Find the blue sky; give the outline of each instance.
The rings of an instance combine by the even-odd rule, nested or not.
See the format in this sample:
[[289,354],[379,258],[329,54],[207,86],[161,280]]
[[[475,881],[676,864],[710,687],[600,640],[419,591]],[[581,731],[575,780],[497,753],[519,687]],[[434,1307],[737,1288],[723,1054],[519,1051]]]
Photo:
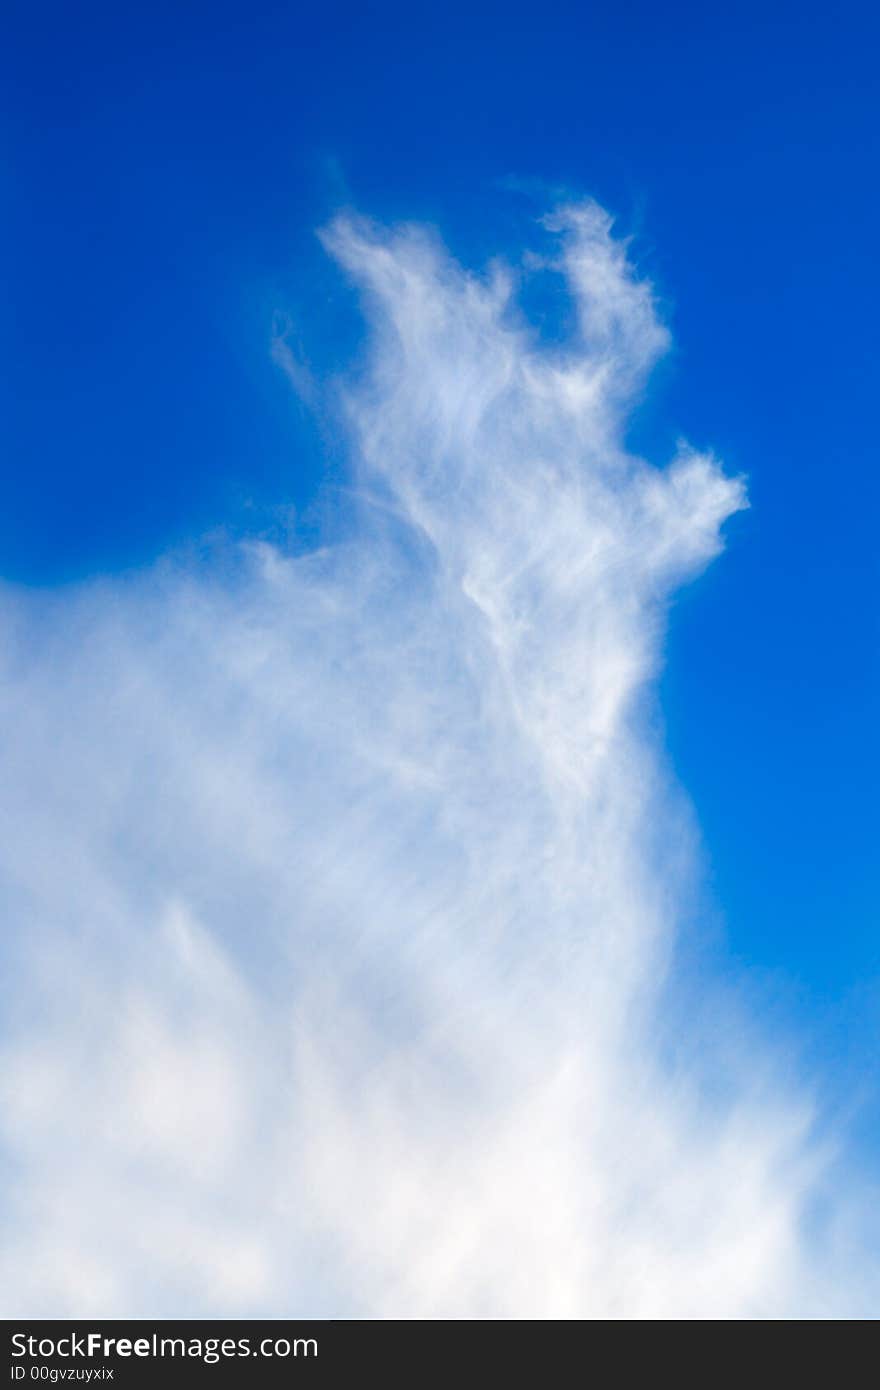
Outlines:
[[[314,235],[339,208],[437,226],[455,258],[478,267],[499,251],[515,257],[539,214],[561,196],[591,196],[612,211],[640,273],[652,281],[674,342],[629,424],[629,447],[655,460],[671,457],[680,436],[747,476],[751,508],[728,521],[726,555],[675,597],[660,694],[672,767],[694,804],[709,869],[703,917],[721,924],[729,950],[800,1023],[807,1048],[857,1077],[878,1038],[876,795],[878,759],[876,368],[878,197],[877,12],[867,5],[544,4],[314,6],[253,4],[7,7],[1,171],[6,274],[3,302],[4,505],[0,519],[0,574],[37,591],[138,569],[207,533],[279,535],[292,504],[305,537],[321,529],[321,487],[345,480],[344,458],[327,418],[309,412],[269,357],[273,320],[289,316],[298,353],[324,381],[362,350],[358,306]],[[536,293],[530,308],[549,340],[557,333],[553,304]],[[865,1128],[880,1126],[877,1098],[866,1100]]]
[[273,309],[302,314],[304,349],[321,361],[351,342],[350,308],[320,262],[312,230],[341,202],[380,217],[435,221],[457,253],[479,260],[516,236],[535,205],[497,187],[505,179],[592,194],[614,211],[663,297],[677,345],[636,426],[636,444],[668,446],[682,430],[749,476],[752,510],[730,528],[728,560],[678,603],[665,694],[672,754],[699,811],[732,944],[748,961],[792,974],[817,1000],[836,999],[877,974],[874,786],[877,778],[875,330],[880,202],[872,176],[880,130],[874,84],[878,20],[869,5],[819,6],[573,5],[468,7],[232,5],[10,7],[3,173],[7,253],[6,477],[0,555],[5,577],[40,586],[142,563],[203,529],[267,527],[272,507],[312,502],[324,466],[320,446],[265,361]]

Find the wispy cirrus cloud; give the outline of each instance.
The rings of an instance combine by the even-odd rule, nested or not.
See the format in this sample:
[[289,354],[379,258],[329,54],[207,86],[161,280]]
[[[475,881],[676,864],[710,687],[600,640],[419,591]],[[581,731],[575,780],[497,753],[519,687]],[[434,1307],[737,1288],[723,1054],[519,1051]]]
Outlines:
[[631,456],[622,445],[626,414],[667,341],[648,286],[635,276],[603,210],[590,203],[560,207],[544,221],[551,265],[579,310],[574,339],[542,346],[516,309],[513,276],[498,266],[485,278],[461,270],[427,231],[339,218],[322,235],[329,251],[361,288],[373,340],[368,370],[349,388],[344,407],[357,495],[348,539],[295,558],[262,543],[231,547],[197,567],[172,558],[141,574],[44,596],[3,597],[3,832],[0,844],[14,989],[4,1047],[3,1111],[8,1160],[6,1307],[30,1315],[295,1314],[428,1317],[736,1317],[851,1310],[858,1295],[823,1268],[811,1213],[826,1179],[811,1108],[712,981],[711,1026],[681,1014],[670,972],[680,902],[694,863],[689,818],[665,770],[643,699],[659,664],[668,596],[719,552],[722,522],[745,503],[743,487],[709,455],[685,448],[663,469]]

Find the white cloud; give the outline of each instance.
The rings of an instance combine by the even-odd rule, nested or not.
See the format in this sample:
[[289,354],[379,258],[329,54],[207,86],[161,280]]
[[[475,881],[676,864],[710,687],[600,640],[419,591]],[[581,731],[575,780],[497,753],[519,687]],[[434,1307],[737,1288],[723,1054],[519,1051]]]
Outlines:
[[561,209],[545,222],[580,313],[578,341],[552,350],[537,341],[512,304],[513,276],[497,267],[486,280],[463,272],[425,231],[339,219],[324,233],[327,247],[363,289],[374,340],[370,367],[345,400],[359,498],[349,540],[296,559],[263,544],[234,547],[197,567],[169,559],[147,573],[45,596],[6,592],[0,702],[4,771],[0,851],[15,994],[5,1034],[2,1109],[9,1170],[4,1304],[11,1314],[585,1317],[807,1315],[855,1307],[862,1294],[810,1217],[828,1184],[808,1102],[714,984],[705,1022],[682,1012],[668,971],[693,853],[688,819],[653,745],[642,696],[658,666],[668,594],[719,552],[719,526],[745,499],[711,456],[685,449],[662,471],[626,454],[621,441],[625,412],[666,343],[648,286],[636,280],[602,210],[589,204]]

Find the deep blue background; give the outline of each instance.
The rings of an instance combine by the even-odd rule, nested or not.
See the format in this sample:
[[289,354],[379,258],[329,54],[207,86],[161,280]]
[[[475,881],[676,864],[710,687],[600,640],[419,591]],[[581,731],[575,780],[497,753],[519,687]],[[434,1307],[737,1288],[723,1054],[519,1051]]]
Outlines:
[[511,177],[593,194],[615,211],[663,298],[677,344],[634,428],[634,441],[661,461],[682,432],[749,475],[753,510],[729,524],[730,552],[677,603],[663,694],[673,761],[695,801],[733,951],[771,977],[782,970],[808,1016],[841,1052],[877,1026],[877,543],[878,106],[876,70],[880,23],[874,6],[651,3],[375,5],[213,4],[7,5],[2,64],[3,448],[0,574],[35,586],[140,564],[180,540],[221,525],[237,530],[269,527],[277,503],[309,507],[327,446],[267,357],[272,312],[288,310],[319,373],[338,366],[354,340],[354,306],[315,244],[312,229],[343,202],[380,217],[434,220],[457,255],[476,260],[517,244],[536,208],[499,186]]

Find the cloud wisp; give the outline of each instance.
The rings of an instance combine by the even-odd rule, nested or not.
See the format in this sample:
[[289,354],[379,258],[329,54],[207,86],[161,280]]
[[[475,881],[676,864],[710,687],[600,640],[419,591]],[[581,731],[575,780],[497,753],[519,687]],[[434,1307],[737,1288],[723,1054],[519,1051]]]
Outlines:
[[345,539],[296,557],[259,542],[230,547],[198,566],[172,557],[144,573],[44,596],[8,591],[2,599],[3,874],[12,996],[3,1043],[3,1121],[7,1160],[5,1304],[12,1314],[72,1316],[668,1317],[805,1315],[837,1306],[818,1269],[809,1215],[824,1181],[809,1101],[781,1076],[717,989],[714,1028],[680,1014],[670,973],[680,906],[694,860],[688,818],[665,770],[644,698],[659,664],[668,596],[721,550],[720,527],[745,497],[712,457],[687,448],[659,469],[624,448],[625,419],[668,338],[604,211],[590,203],[557,209],[540,233],[554,248],[541,264],[572,296],[578,322],[568,343],[543,344],[516,307],[515,276],[498,265],[485,278],[461,270],[427,231],[339,218],[323,234],[326,247],[362,291],[372,346],[343,403],[356,494]]

